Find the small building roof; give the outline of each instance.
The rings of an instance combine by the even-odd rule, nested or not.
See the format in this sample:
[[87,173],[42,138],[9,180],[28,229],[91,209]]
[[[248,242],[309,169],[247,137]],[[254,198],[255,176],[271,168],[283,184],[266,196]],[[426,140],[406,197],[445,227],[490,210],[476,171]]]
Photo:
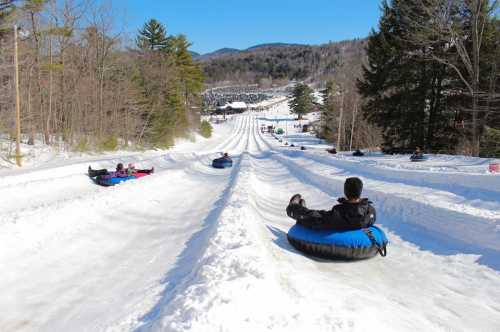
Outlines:
[[227,103],[223,106],[218,106],[217,109],[222,110],[230,108],[233,109],[247,109],[248,107],[246,103],[244,102],[234,102],[230,103]]
[[245,109],[247,108],[247,104],[244,102],[233,102],[227,105],[233,109]]

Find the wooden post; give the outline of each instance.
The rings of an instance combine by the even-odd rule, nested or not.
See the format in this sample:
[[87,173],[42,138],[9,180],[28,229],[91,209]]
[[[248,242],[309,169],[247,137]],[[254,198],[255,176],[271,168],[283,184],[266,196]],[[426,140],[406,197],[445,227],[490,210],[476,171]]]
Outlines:
[[340,113],[338,131],[337,148],[340,152],[341,146],[341,132],[343,115],[344,97],[344,91],[342,91],[341,98]]
[[16,155],[15,157],[17,166],[22,167],[21,160],[21,155],[20,144],[21,135],[20,112],[20,100],[19,79],[19,75],[18,52],[18,35],[17,31],[18,29],[17,25],[14,25],[14,57],[15,77],[16,109]]
[[352,151],[352,146],[354,130],[356,114],[357,114],[357,101],[354,105],[354,109],[352,123],[351,129],[350,142],[349,150]]

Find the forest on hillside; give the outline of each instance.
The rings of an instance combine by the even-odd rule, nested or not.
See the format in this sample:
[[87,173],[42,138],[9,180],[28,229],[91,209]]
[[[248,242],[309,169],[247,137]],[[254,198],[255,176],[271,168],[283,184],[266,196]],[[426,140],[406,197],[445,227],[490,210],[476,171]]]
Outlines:
[[[79,150],[96,149],[110,150],[131,145],[168,147],[173,144],[174,137],[187,135],[199,126],[200,94],[203,88],[203,74],[189,51],[190,44],[184,35],[169,35],[164,25],[153,19],[145,23],[143,28],[132,36],[122,34],[116,18],[116,9],[112,7],[110,2],[67,0],[0,0],[0,134],[13,137],[15,125],[15,39],[17,31],[20,106],[22,135],[24,143],[33,144],[37,139],[47,144],[56,144]],[[133,43],[128,42],[129,37],[134,39]]]
[[358,82],[359,91],[363,99],[363,114],[368,121],[382,129],[384,146],[391,148],[413,149],[417,146],[427,151],[487,156],[500,156],[500,86],[499,82],[500,48],[500,22],[497,17],[500,2],[484,0],[393,0],[383,2],[379,27],[369,38],[367,50],[368,62],[363,68],[363,77]]
[[279,85],[291,81],[303,82],[322,91],[324,99],[319,135],[342,149],[380,147],[388,151],[410,151],[419,147],[429,152],[490,156],[500,156],[500,88],[499,84],[500,38],[500,22],[497,18],[500,1],[476,0],[391,0],[381,2],[382,15],[377,26],[367,39],[338,42],[319,46],[290,45],[266,47],[219,55],[202,63],[209,84],[220,84],[226,82],[266,86]]
[[265,87],[293,80],[304,81],[321,81],[336,72],[337,68],[344,66],[348,62],[356,61],[360,66],[367,40],[361,39],[324,44],[319,46],[297,45],[269,45],[238,52],[224,53],[201,62],[208,84],[219,84],[223,82],[246,84],[259,84]]
[[[331,91],[326,107],[322,107],[322,117],[317,129],[317,134],[321,137],[343,149],[375,147],[381,145],[381,132],[378,126],[369,123],[360,113],[362,100],[356,86],[357,79],[361,78],[363,65],[367,63],[366,48],[368,44],[368,39],[354,39],[316,46],[298,45],[272,45],[254,48],[240,52],[222,53],[201,62],[208,85],[238,84],[242,85],[255,84],[262,88],[285,85],[292,81],[305,82],[321,92],[328,86],[333,86],[335,91]],[[342,110],[342,122],[339,126],[339,119]]]
[[[18,89],[22,140],[30,145],[37,141],[79,150],[96,149],[114,149],[131,145],[143,147],[169,147],[175,139],[200,128],[201,91],[218,87],[257,85],[261,90],[303,82],[322,94],[324,103],[313,108],[322,112],[316,133],[341,149],[380,148],[390,151],[408,151],[419,147],[428,152],[492,156],[500,156],[500,87],[498,83],[500,54],[500,22],[497,18],[499,0],[390,0],[381,2],[381,15],[378,26],[366,39],[355,39],[314,46],[291,44],[267,44],[241,51],[230,49],[194,61],[187,36],[169,34],[164,24],[153,19],[131,36],[121,32],[115,10],[108,1],[54,0],[0,0],[0,134],[3,139],[16,137],[16,85]],[[16,81],[15,56],[16,40],[18,51],[19,75]]]

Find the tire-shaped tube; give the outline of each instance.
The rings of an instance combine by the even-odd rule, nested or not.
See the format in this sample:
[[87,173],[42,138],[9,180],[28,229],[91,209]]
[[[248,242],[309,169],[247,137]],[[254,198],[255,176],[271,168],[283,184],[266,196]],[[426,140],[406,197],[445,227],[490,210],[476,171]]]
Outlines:
[[231,159],[221,158],[216,158],[218,159],[214,159],[212,163],[212,167],[221,169],[225,168],[229,168],[232,167],[232,161]]
[[[323,258],[342,260],[353,260],[370,258],[375,256],[379,253],[385,257],[385,249],[388,242],[387,237],[381,229],[375,226],[372,226],[364,230],[362,229],[350,231],[336,231],[314,230],[296,224],[288,232],[287,237],[290,244],[298,250],[310,255]],[[367,231],[372,234],[373,242],[368,235]]]
[[419,162],[428,160],[428,157],[424,155],[425,156],[411,156],[410,159],[412,162]]
[[104,178],[103,176],[99,176],[95,179],[95,183],[99,185],[109,187],[126,181],[133,180],[140,178],[144,176],[150,175],[151,174],[139,172],[135,175],[124,177],[120,177]]
[[96,183],[102,186],[113,186],[119,183],[134,179],[138,179],[135,176],[121,177],[104,178],[100,176],[98,176],[95,181],[96,181]]

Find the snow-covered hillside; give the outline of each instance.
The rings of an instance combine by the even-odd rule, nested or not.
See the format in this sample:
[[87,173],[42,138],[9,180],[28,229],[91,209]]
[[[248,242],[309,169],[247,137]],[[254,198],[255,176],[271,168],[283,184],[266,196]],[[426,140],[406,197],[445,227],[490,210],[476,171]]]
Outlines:
[[[382,331],[499,331],[500,325],[500,175],[486,173],[490,160],[432,154],[426,163],[410,163],[407,156],[385,156],[374,152],[358,159],[345,152],[333,156],[324,151],[325,145],[307,134],[302,134],[283,105],[268,113],[243,114],[215,127],[215,137],[195,143],[185,142],[169,152],[125,153],[114,155],[57,159],[22,170],[0,169],[0,331]],[[373,201],[378,213],[378,223],[390,237],[387,257],[355,262],[334,262],[307,257],[297,251],[287,242],[286,233],[294,223],[284,212],[291,194],[301,193],[311,208],[330,208],[343,191],[343,182],[347,176],[360,176],[365,184],[364,195]],[[85,174],[87,166],[113,168],[116,162],[131,162],[140,167],[155,166],[156,174],[110,188],[98,187]],[[234,159],[233,168],[222,170],[211,168],[210,161],[226,150]],[[286,126],[287,136],[281,142],[260,131],[261,125]]]

